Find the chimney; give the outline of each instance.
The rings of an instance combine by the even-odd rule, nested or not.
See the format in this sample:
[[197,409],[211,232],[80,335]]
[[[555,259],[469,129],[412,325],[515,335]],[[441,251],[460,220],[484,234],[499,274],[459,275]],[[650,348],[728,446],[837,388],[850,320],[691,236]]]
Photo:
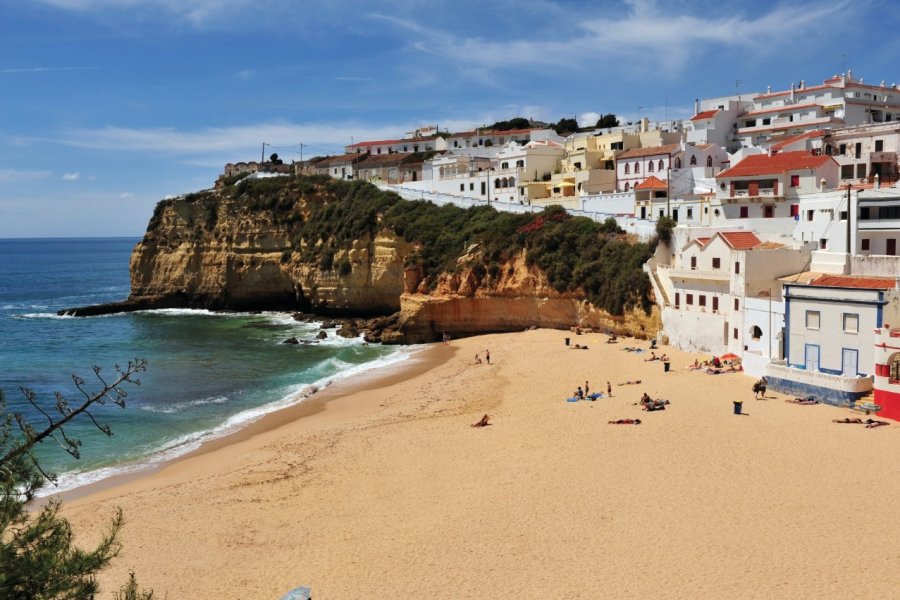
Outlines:
[[792,81],[790,92],[790,101],[792,104],[795,100],[795,85]]
[[699,99],[697,98],[695,98],[694,109],[694,115],[700,114],[699,113]]
[[799,89],[801,90],[805,89],[805,80],[801,79],[799,85]]
[[767,87],[767,94],[770,94],[773,86],[769,85]]

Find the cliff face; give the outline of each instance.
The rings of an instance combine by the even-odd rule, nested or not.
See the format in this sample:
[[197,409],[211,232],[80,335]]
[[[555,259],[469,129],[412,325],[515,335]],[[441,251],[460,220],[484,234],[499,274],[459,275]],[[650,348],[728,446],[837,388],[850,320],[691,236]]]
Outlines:
[[524,252],[520,252],[513,260],[501,266],[500,273],[487,283],[471,268],[464,268],[454,274],[443,275],[434,291],[429,292],[420,281],[415,270],[407,271],[406,291],[401,298],[401,311],[398,328],[399,336],[406,342],[423,342],[438,339],[443,332],[458,337],[487,332],[520,331],[532,326],[563,329],[578,326],[643,338],[652,337],[661,329],[661,316],[655,307],[649,316],[640,310],[627,311],[624,316],[614,316],[591,305],[581,294],[559,293],[552,289],[543,273],[538,268],[527,266]]
[[303,261],[293,243],[296,232],[272,210],[249,209],[238,202],[216,196],[213,203],[171,203],[163,207],[142,241],[135,247],[131,259],[131,301],[149,301],[213,309],[260,310],[264,309],[307,310],[323,314],[384,315],[400,310],[399,297],[403,289],[403,265],[414,247],[388,232],[355,240],[349,249],[339,250],[334,255],[335,263],[349,262],[349,272],[320,269],[318,264]]
[[[351,323],[350,331],[367,331],[367,339],[392,343],[413,343],[437,340],[444,331],[454,336],[521,330],[532,326],[558,328],[587,327],[643,337],[654,336],[662,324],[656,308],[649,315],[636,308],[614,317],[588,301],[584,289],[560,282],[559,275],[572,251],[560,251],[550,263],[556,270],[554,286],[534,260],[526,260],[528,235],[569,218],[565,214],[507,223],[511,216],[498,217],[497,226],[484,224],[489,213],[467,213],[472,231],[497,231],[494,227],[508,227],[499,239],[519,239],[507,250],[497,251],[497,242],[472,243],[480,233],[447,236],[457,232],[450,220],[440,225],[447,208],[409,204],[369,186],[326,180],[289,179],[283,182],[261,181],[243,187],[203,192],[159,203],[142,241],[135,247],[131,259],[131,295],[126,303],[72,310],[68,313],[85,315],[150,308],[177,307],[242,310],[298,310],[327,316],[380,317],[374,320]],[[573,245],[575,249],[590,249],[595,237]],[[621,259],[611,258],[594,265],[620,265]],[[463,244],[469,249],[457,258],[452,252]],[[429,224],[411,233],[411,229],[422,218]],[[627,275],[632,267],[614,267]],[[586,224],[573,223],[577,234]],[[626,290],[615,297],[635,296]]]

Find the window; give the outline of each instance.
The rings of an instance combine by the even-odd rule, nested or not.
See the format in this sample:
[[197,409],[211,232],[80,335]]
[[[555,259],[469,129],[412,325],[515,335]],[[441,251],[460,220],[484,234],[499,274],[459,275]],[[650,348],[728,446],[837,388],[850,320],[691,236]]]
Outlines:
[[713,296],[712,299],[712,311],[714,312],[718,312],[718,300],[719,300],[718,296]]
[[814,214],[814,210],[807,210],[807,217],[806,219],[808,222],[813,221]]
[[706,160],[706,166],[711,168],[713,165],[713,160],[711,156],[708,156]]
[[630,174],[630,165],[627,163],[626,163],[624,168],[624,172],[626,175]]
[[823,250],[827,249],[827,239],[823,238],[821,239],[820,240],[820,249]]
[[582,168],[582,163],[580,162],[575,162],[574,164],[574,168],[577,170],[581,170]]
[[862,238],[861,241],[861,250],[864,251],[869,251],[870,249],[870,239],[868,238]]
[[846,151],[847,147],[846,144],[840,144],[839,147],[839,154],[842,155],[846,155]]
[[773,218],[774,216],[774,206],[772,205],[765,205],[763,208],[763,217],[766,218]]
[[677,292],[675,294],[675,306],[676,308],[679,307],[680,301],[680,294],[681,293]]
[[460,190],[461,192],[465,191],[464,189],[465,187],[463,183],[461,183],[460,186]]
[[852,179],[854,171],[854,165],[841,165],[841,179]]
[[704,307],[706,306],[706,295],[699,295],[698,300],[698,302],[699,306]]
[[691,268],[692,269],[696,269],[697,263],[697,258],[696,256],[692,256],[690,260]]
[[634,165],[634,173],[636,174],[640,173],[640,164],[637,162],[635,162]]
[[686,304],[688,305],[692,305],[693,303],[693,294],[686,294]]
[[653,161],[649,161],[648,166],[648,172],[654,172],[654,165]]
[[661,158],[658,163],[658,169],[659,171],[663,171],[665,169],[664,162]]
[[807,310],[805,314],[805,324],[807,329],[812,330],[820,330],[820,311],[815,311]]
[[740,218],[748,218],[749,212],[749,207],[745,206],[741,206],[739,210],[740,210]]
[[798,175],[791,175],[790,180],[790,185],[793,189],[800,186],[800,176]]
[[735,274],[740,274],[740,262],[736,261],[734,264],[734,270]]
[[734,301],[734,310],[737,311],[739,310],[739,299],[735,298]]
[[859,331],[859,315],[854,313],[845,313],[842,315],[843,329],[844,333],[857,334]]
[[720,258],[717,257],[712,259],[712,266],[715,270],[720,268]]
[[624,191],[627,192],[630,190],[630,184],[627,182],[626,182],[624,187]]
[[737,340],[738,338],[738,330],[737,328],[733,328],[733,339]]
[[681,169],[681,159],[680,157],[676,157],[675,160],[675,169]]
[[687,208],[687,219],[692,219],[693,217],[693,209],[691,208]]
[[690,164],[691,166],[695,166],[697,165],[697,161],[696,156],[692,156],[690,160]]
[[501,169],[508,169],[508,162],[502,162],[501,165]]
[[751,330],[751,338],[754,340],[758,340],[762,338],[763,333],[760,327],[758,326],[753,326]]
[[883,147],[884,145],[883,140],[876,140],[875,143],[875,152],[881,152],[883,151]]
[[790,216],[796,219],[799,215],[799,205],[797,204],[792,204],[790,207]]
[[524,160],[517,160],[516,163],[516,167],[523,168],[524,168]]

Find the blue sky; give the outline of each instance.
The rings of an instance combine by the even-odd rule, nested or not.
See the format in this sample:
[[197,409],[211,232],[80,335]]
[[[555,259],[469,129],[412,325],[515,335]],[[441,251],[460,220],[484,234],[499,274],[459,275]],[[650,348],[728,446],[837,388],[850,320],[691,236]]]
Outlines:
[[802,79],[813,85],[849,66],[869,83],[900,81],[898,24],[900,13],[887,1],[820,0],[815,2],[652,1],[398,0],[394,2],[251,0],[0,0],[0,237],[89,236],[140,236],[158,199],[211,186],[224,163],[258,159],[264,141],[288,161],[299,159],[299,143],[305,144],[304,156],[337,152],[352,140],[393,138],[427,123],[457,131],[520,115],[545,120],[612,112],[627,120],[689,117],[694,99],[732,94],[739,79],[741,92],[783,89]]

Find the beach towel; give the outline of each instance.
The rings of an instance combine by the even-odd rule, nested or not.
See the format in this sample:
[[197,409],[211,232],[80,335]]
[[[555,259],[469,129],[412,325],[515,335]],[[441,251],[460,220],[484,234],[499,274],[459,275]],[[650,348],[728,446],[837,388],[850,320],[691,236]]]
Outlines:
[[603,398],[604,394],[597,392],[599,393],[594,393],[587,396],[587,398],[591,400],[595,400],[599,398]]
[[311,600],[311,588],[307,587],[298,587],[291,591],[287,594],[283,596],[281,600]]
[[578,402],[579,400],[579,398],[574,396],[572,397],[568,398],[567,397],[566,402]]

